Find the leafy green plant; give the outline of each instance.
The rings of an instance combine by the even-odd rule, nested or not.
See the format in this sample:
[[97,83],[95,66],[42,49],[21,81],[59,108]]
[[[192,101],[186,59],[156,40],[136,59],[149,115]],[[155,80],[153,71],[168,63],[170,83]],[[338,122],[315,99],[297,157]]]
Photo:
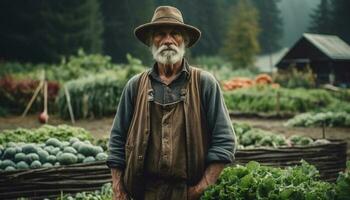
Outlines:
[[98,190],[90,192],[80,192],[74,195],[64,194],[63,194],[58,198],[55,200],[108,200],[112,199],[112,193],[113,195],[112,188],[112,184],[110,183],[105,183],[101,188],[101,190]]
[[0,171],[4,170],[7,171],[19,169],[31,169],[43,167],[49,167],[74,164],[79,163],[84,163],[107,160],[108,155],[104,151],[102,147],[93,145],[89,140],[82,141],[75,137],[72,137],[67,140],[59,140],[53,137],[46,140],[45,143],[26,143],[22,142],[18,143],[10,142],[5,145],[5,147],[1,147],[0,158]]
[[45,69],[47,70],[51,68],[53,66],[49,64],[33,64],[29,63],[9,62],[0,62],[0,75],[1,79],[3,77],[17,74],[27,79],[31,76],[27,75],[30,74],[34,72],[40,73],[41,70]]
[[301,160],[301,166],[289,167],[285,169],[262,166],[258,162],[251,161],[245,166],[228,167],[224,169],[215,185],[209,187],[205,192],[201,198],[201,200],[233,200],[307,200],[311,199],[328,200],[335,199],[336,194],[333,185],[330,183],[319,181],[319,173],[315,167]]
[[275,74],[273,75],[274,79],[274,81],[284,87],[289,88],[301,88],[299,87],[306,88],[313,88],[316,86],[315,77],[310,67],[307,67],[303,70],[299,70],[295,67],[290,67],[284,70],[280,70]]
[[62,140],[67,140],[71,137],[76,137],[82,140],[93,140],[91,133],[82,128],[65,125],[52,126],[50,125],[44,125],[39,128],[35,129],[29,129],[19,128],[12,130],[4,130],[0,132],[0,146],[10,142],[20,142],[37,143],[44,142],[48,139],[53,137]]
[[256,76],[259,72],[257,69],[240,69],[232,70],[232,63],[219,56],[199,56],[201,57],[196,57],[193,61],[193,66],[197,66],[210,72],[211,73],[220,81],[228,80],[237,77],[245,77],[252,78]]
[[[2,72],[4,76],[6,74],[18,79],[27,79],[40,80],[42,76],[42,71],[45,70],[45,78],[48,80],[52,80],[57,81],[61,83],[71,80],[105,71],[106,70],[116,70],[121,69],[121,66],[113,64],[110,57],[98,54],[86,54],[83,50],[79,50],[76,55],[70,55],[72,56],[62,58],[61,62],[57,64],[47,65],[49,64],[40,64],[36,65],[30,64],[8,63],[4,63],[5,68],[5,72]],[[16,69],[9,69],[14,66]]]
[[287,121],[286,126],[303,127],[321,127],[324,125],[330,127],[350,127],[350,114],[345,112],[320,112],[318,113],[305,113],[298,115],[291,119]]
[[340,173],[337,179],[335,189],[337,193],[337,200],[349,200],[350,198],[350,161],[347,161],[346,165],[347,167],[345,171]]
[[313,139],[309,137],[305,136],[293,135],[287,138],[283,135],[260,129],[250,127],[249,125],[242,123],[234,123],[233,126],[236,134],[237,140],[237,149],[244,149],[267,148],[272,148],[287,147],[300,146],[317,145],[330,143],[330,141],[323,139]]
[[282,112],[291,113],[295,114],[319,109],[321,107],[326,107],[330,105],[334,102],[334,98],[325,90],[317,89],[309,90],[311,89],[301,89],[273,88],[270,86],[259,86],[243,89],[239,89],[232,91],[224,92],[224,96],[226,104],[229,110],[233,111],[237,111],[247,113],[276,113],[278,107],[278,112]]
[[[89,118],[100,117],[113,114],[116,110],[123,88],[126,82],[125,75],[119,73],[117,72],[111,71],[105,73],[87,77],[67,82],[65,86],[67,89],[69,94],[74,115],[75,119],[84,118]],[[58,99],[59,115],[63,118],[67,119],[70,117],[68,107],[67,97],[63,88],[60,92]]]

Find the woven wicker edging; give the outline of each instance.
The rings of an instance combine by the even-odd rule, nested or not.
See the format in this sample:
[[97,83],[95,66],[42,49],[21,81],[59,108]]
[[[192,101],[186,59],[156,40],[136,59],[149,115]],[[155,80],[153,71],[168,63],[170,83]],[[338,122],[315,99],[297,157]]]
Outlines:
[[0,200],[15,199],[21,197],[27,197],[31,199],[42,199],[46,197],[53,197],[58,196],[62,193],[74,193],[84,191],[90,191],[100,189],[102,185],[111,181],[111,174],[110,169],[106,166],[105,161],[99,161],[99,162],[79,164],[64,166],[26,170],[19,170],[0,173]]
[[[46,197],[52,197],[59,196],[61,192],[68,193],[74,193],[84,191],[90,191],[100,189],[103,184],[111,181],[111,174],[110,170],[106,165],[104,161],[99,162],[47,168],[43,168],[28,170],[20,170],[0,173],[0,199],[15,199],[21,197],[28,197],[31,199],[42,199]],[[300,160],[303,159],[316,167],[320,171],[321,179],[328,181],[335,181],[339,172],[344,170],[346,166],[346,157],[347,143],[342,140],[331,140],[332,143],[314,146],[294,147],[282,147],[275,149],[262,148],[237,150],[236,155],[236,164],[245,164],[252,160],[260,162],[262,165],[284,167],[300,164]]]
[[231,118],[237,117],[252,118],[272,119],[289,119],[295,116],[298,113],[286,112],[278,112],[280,113],[273,112],[269,113],[259,112],[243,112],[233,111],[229,111],[229,114]]
[[346,159],[347,143],[342,140],[331,140],[330,139],[331,143],[314,146],[290,147],[281,147],[277,149],[260,148],[252,149],[247,149],[237,150],[236,155],[236,164],[245,164],[253,160],[258,162],[263,165],[280,167],[284,167],[296,165],[300,164],[300,160],[302,159],[315,166],[319,170],[322,180],[334,182],[338,176],[338,173],[346,168]]

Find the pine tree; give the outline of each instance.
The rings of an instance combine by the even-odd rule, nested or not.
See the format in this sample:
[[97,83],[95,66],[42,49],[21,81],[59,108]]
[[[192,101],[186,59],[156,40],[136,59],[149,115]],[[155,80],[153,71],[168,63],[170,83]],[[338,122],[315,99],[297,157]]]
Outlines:
[[182,13],[185,23],[190,24],[196,27],[201,30],[202,34],[199,42],[192,48],[186,51],[191,51],[191,56],[206,55],[214,55],[218,53],[218,49],[222,46],[223,41],[222,40],[225,33],[226,19],[227,15],[225,9],[226,4],[225,0],[190,0],[192,1],[184,0],[172,0],[168,1],[160,0],[156,0],[156,5],[169,5],[177,7]]
[[350,5],[350,1],[348,0],[332,0],[332,4],[334,8],[332,13],[334,17],[332,21],[333,21],[334,26],[334,30],[337,35],[348,43],[350,44],[350,10],[349,12]]
[[223,53],[226,55],[229,60],[231,60],[235,68],[251,67],[254,61],[255,55],[259,52],[260,48],[258,41],[259,30],[258,19],[258,14],[257,9],[253,6],[249,0],[239,0],[237,4],[233,7],[231,11],[230,22],[228,27],[223,49]]
[[259,43],[261,47],[261,53],[270,53],[280,49],[281,47],[279,42],[282,36],[283,31],[281,14],[279,8],[278,10],[277,3],[281,0],[253,0],[253,4],[255,5],[258,10],[259,14],[259,25],[261,29],[261,33],[259,35]]
[[88,53],[100,53],[102,49],[102,40],[101,38],[103,30],[102,21],[98,0],[77,0],[75,1],[65,0],[59,1],[48,1],[45,5],[44,10],[42,13],[45,24],[45,30],[47,33],[44,38],[48,45],[48,56],[53,60],[58,60],[63,56],[68,56],[77,53],[78,49],[81,48]]
[[12,1],[2,1],[1,10],[1,24],[5,25],[2,28],[7,31],[1,32],[2,40],[0,44],[0,53],[5,59],[29,62],[58,62],[62,56],[67,56],[72,54],[76,54],[79,48],[83,48],[87,53],[96,53],[101,52],[102,42],[101,35],[103,31],[102,20],[98,0],[80,0],[72,1],[68,0],[54,1],[40,1],[30,2],[14,0]]
[[[222,40],[225,34],[224,29],[225,31],[226,13],[224,7],[224,2],[221,0],[192,0],[191,3],[192,5],[186,6],[186,9],[184,9],[184,18],[188,21],[185,23],[189,23],[199,28],[202,32],[202,36],[199,42],[195,45],[191,51],[193,56],[204,55],[214,55],[218,53],[218,49],[222,46],[223,41]],[[196,9],[192,9],[195,5]]]
[[43,25],[43,22],[40,16],[41,4],[39,1],[31,2],[27,1],[13,0],[4,0],[0,2],[0,23],[1,27],[0,36],[0,60],[32,61],[36,62],[41,61],[41,58],[44,53],[43,48],[40,48],[42,43],[40,30]]
[[126,62],[126,54],[130,53],[134,56],[140,58],[145,62],[149,62],[150,58],[149,50],[134,37],[134,29],[139,25],[146,23],[150,21],[154,11],[154,5],[152,0],[136,1],[138,0],[122,0],[118,1],[112,0],[101,0],[104,19],[104,23],[105,31],[103,36],[104,40],[104,52],[112,57],[113,61],[122,62]]
[[334,33],[332,15],[332,9],[329,0],[321,0],[320,4],[318,6],[313,12],[310,16],[312,21],[311,22],[309,29],[309,31],[313,33],[324,34],[330,34]]

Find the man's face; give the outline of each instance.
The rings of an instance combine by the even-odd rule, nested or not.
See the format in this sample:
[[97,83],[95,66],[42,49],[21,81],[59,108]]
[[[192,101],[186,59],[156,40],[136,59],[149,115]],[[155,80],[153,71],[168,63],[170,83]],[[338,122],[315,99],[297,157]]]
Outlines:
[[151,41],[151,49],[154,59],[158,62],[166,65],[167,64],[174,64],[182,60],[183,57],[185,52],[185,45],[184,38],[182,33],[178,28],[174,27],[160,27],[154,31]]

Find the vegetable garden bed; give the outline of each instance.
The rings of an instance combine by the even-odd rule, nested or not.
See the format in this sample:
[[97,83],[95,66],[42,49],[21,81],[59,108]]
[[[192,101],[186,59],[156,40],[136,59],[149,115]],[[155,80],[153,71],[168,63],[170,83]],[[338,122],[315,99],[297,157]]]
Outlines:
[[108,167],[106,165],[104,160],[92,163],[85,163],[54,167],[33,169],[27,170],[5,171],[0,173],[0,199],[15,199],[21,197],[27,197],[31,199],[40,199],[60,196],[61,193],[75,193],[83,191],[91,191],[99,189],[106,183],[111,182],[111,173]]
[[241,117],[248,118],[254,118],[271,119],[289,119],[295,116],[295,113],[287,112],[272,112],[268,113],[260,112],[244,112],[234,111],[230,111],[229,114],[232,119],[233,119],[237,117],[243,118]]
[[[48,168],[43,168],[27,170],[21,170],[5,172],[0,173],[0,195],[1,199],[9,199],[21,197],[29,197],[32,199],[41,199],[44,197],[51,197],[58,196],[62,193],[74,193],[82,191],[92,191],[98,189],[104,184],[111,181],[111,173],[103,160],[99,162],[78,164]],[[286,167],[300,164],[300,160],[303,159],[316,167],[320,171],[321,179],[334,182],[338,176],[338,173],[346,168],[346,142],[339,140],[331,140],[331,143],[312,146],[296,147],[280,147],[276,149],[262,148],[237,150],[236,155],[236,164],[245,164],[251,161],[257,161],[264,165]]]
[[346,157],[347,143],[342,140],[330,140],[331,142],[327,144],[321,144],[313,146],[285,147],[281,147],[273,149],[271,148],[261,148],[247,149],[237,150],[236,155],[236,164],[245,164],[251,161],[257,161],[263,165],[285,167],[299,164],[301,159],[303,159],[316,167],[320,171],[321,179],[328,181],[334,182],[338,176],[338,173],[346,168]]

